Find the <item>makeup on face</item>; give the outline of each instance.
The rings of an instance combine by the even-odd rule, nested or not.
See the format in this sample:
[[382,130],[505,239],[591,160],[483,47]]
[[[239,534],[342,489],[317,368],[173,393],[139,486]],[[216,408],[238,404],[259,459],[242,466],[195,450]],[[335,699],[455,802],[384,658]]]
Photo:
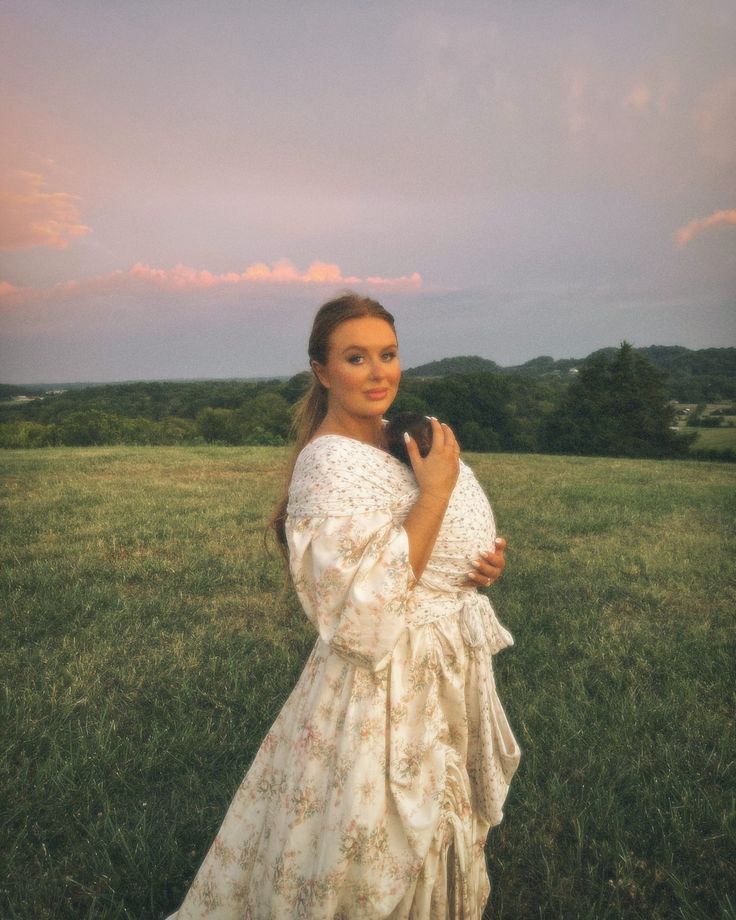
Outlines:
[[392,327],[384,320],[374,317],[362,317],[344,322],[333,331],[330,341],[330,347],[326,364],[318,368],[318,376],[329,393],[328,398],[333,405],[348,413],[362,416],[369,415],[382,415],[395,398],[401,374],[396,337]]

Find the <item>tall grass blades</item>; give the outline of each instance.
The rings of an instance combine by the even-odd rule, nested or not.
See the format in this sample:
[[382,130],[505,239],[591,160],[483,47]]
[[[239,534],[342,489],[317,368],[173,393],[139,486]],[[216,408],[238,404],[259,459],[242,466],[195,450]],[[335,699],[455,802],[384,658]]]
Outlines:
[[[2,452],[0,567],[3,690],[0,765],[3,785],[0,916],[9,920],[162,918],[178,904],[261,740],[292,688],[315,637],[287,583],[279,553],[263,550],[262,526],[281,488],[286,453],[281,447],[73,447]],[[469,454],[509,543],[507,572],[489,594],[517,644],[495,658],[499,692],[523,751],[501,825],[491,831],[488,849],[492,888],[488,918],[687,918],[693,920],[733,917],[736,860],[734,704],[734,471],[728,465],[499,454]]]

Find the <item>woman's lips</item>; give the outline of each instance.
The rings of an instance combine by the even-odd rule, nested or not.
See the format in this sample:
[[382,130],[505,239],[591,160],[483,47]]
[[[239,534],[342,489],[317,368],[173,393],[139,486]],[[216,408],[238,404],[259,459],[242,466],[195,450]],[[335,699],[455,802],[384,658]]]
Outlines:
[[365,391],[365,395],[370,399],[377,400],[383,399],[387,394],[388,390],[384,388],[384,389],[377,390]]

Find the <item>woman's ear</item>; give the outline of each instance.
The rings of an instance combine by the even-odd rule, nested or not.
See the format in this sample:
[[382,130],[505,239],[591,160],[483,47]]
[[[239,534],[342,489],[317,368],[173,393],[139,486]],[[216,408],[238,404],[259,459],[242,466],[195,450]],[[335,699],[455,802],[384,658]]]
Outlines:
[[326,389],[329,389],[329,385],[323,366],[317,361],[313,359],[309,362],[312,370],[320,384]]

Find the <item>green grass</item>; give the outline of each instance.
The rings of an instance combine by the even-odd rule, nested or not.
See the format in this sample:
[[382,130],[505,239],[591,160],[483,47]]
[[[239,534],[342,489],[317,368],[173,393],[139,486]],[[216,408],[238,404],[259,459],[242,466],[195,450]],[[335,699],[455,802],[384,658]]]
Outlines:
[[[2,451],[1,609],[3,693],[1,767],[3,788],[1,918],[161,918],[177,906],[261,740],[297,679],[314,637],[274,556],[261,546],[261,526],[280,488],[284,451],[272,448],[115,448]],[[725,464],[472,454],[467,456],[487,490],[509,545],[507,574],[489,593],[517,644],[495,657],[499,692],[523,752],[501,823],[488,837],[493,893],[489,918],[736,918],[736,857],[734,705],[734,469]]]
[[724,427],[722,428],[711,428],[683,429],[688,431],[697,430],[698,436],[692,445],[692,449],[716,449],[721,450],[730,449],[736,449],[736,427]]

